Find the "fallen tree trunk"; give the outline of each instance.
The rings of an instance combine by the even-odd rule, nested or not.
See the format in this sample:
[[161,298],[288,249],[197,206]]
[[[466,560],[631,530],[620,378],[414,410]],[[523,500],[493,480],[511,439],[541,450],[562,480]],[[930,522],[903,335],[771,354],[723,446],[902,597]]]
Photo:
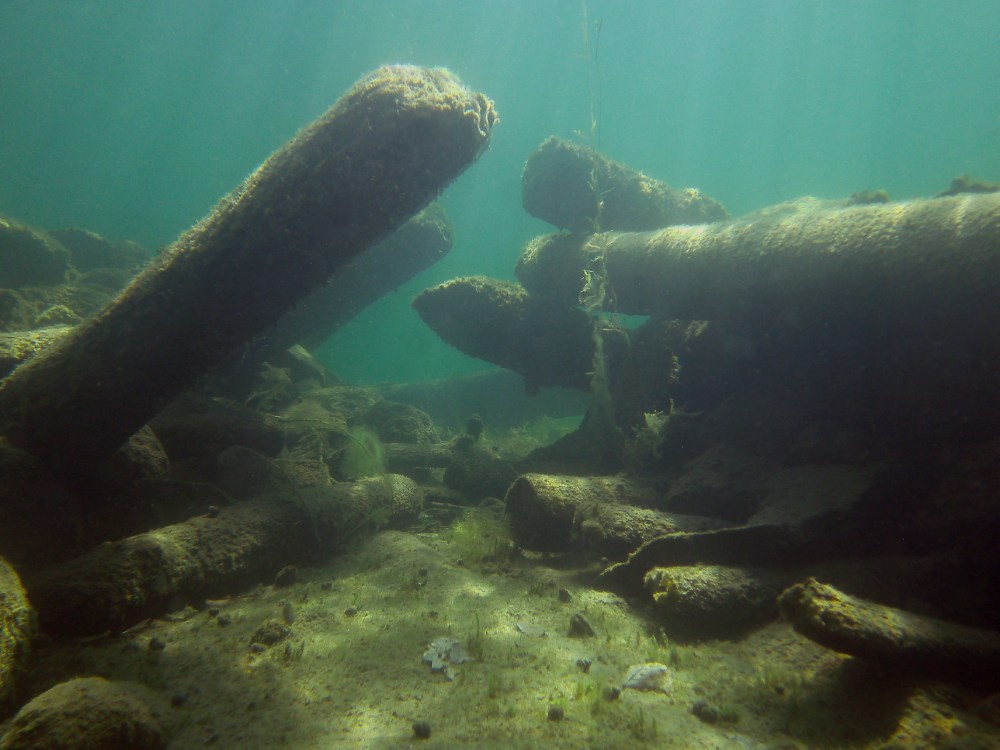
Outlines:
[[0,557],[0,718],[5,715],[17,696],[18,681],[23,677],[28,668],[32,642],[36,635],[36,618],[17,574],[7,561]]
[[[263,459],[240,456],[233,470],[242,474],[232,482],[264,488],[263,496],[219,509],[216,515],[211,514],[99,546],[83,556],[50,568],[28,582],[29,595],[38,610],[41,630],[54,635],[84,635],[118,630],[145,618],[161,615],[184,600],[195,603],[273,578],[284,566],[330,552],[346,539],[364,531],[414,519],[422,506],[422,493],[412,480],[396,475],[364,479],[355,483],[293,488],[266,476],[267,468],[260,469]],[[240,448],[239,454],[253,453]]]
[[619,557],[648,540],[668,533],[716,528],[721,525],[717,520],[685,515],[660,513],[648,507],[658,504],[662,493],[651,484],[623,477],[584,477],[529,473],[520,475],[510,486],[505,497],[506,511],[515,541],[529,549],[554,552],[589,546],[604,554],[611,553]]
[[767,321],[851,314],[916,316],[911,325],[997,320],[1000,315],[1000,194],[982,194],[847,207],[809,200],[769,208],[734,221],[710,225],[673,227],[654,232],[635,233],[609,232],[587,236],[559,234],[536,238],[527,245],[517,265],[516,275],[528,291],[570,305],[576,304],[584,283],[584,269],[603,270],[607,304],[619,313],[656,315],[669,319]]
[[453,231],[447,216],[441,206],[434,202],[387,237],[338,270],[326,283],[300,300],[272,327],[268,328],[230,354],[213,375],[213,382],[223,388],[240,381],[256,377],[258,367],[265,361],[272,362],[284,350],[299,344],[312,351],[365,308],[438,261],[450,250],[453,242]]
[[570,306],[552,305],[545,296],[531,295],[515,283],[476,276],[456,279],[421,292],[411,304],[426,324],[446,342],[469,355],[523,374],[529,394],[541,386],[559,386],[588,390],[590,381],[586,373],[593,368],[594,345],[592,320],[585,313]]
[[528,157],[522,177],[523,208],[530,214],[564,229],[590,232],[596,229],[638,231],[656,229],[677,224],[699,224],[726,219],[728,215],[722,204],[692,188],[672,189],[667,184],[610,159],[593,149],[551,136]]
[[74,480],[114,450],[199,375],[280,316],[298,299],[423,207],[482,152],[497,117],[490,100],[467,90],[446,70],[397,66],[383,68],[362,80],[321,117],[273,155],[204,219],[183,235],[96,318],[82,325],[19,369],[0,385],[0,431],[16,444],[40,456],[63,477]]
[[796,631],[830,649],[887,665],[895,669],[944,679],[994,686],[1000,683],[1000,632],[963,626],[852,597],[812,578],[787,589],[779,599],[781,610],[791,621]]

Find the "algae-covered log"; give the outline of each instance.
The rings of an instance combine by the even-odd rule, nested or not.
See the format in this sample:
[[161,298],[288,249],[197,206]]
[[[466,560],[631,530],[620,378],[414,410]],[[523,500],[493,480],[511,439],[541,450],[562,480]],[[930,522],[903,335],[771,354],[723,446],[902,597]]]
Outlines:
[[648,508],[657,504],[661,493],[654,485],[639,480],[616,476],[602,477],[588,477],[527,473],[520,476],[510,485],[505,498],[506,508],[513,536],[518,543],[530,549],[544,551],[565,551],[580,543],[601,552],[624,553],[638,546],[648,539],[667,533],[717,528],[720,524],[716,521],[695,516],[659,513]]
[[894,315],[915,325],[945,322],[952,328],[968,325],[1000,331],[986,322],[1000,319],[1000,194],[985,194],[847,207],[808,200],[771,208],[729,223],[673,227],[646,233],[608,232],[589,236],[551,235],[535,239],[525,248],[517,266],[517,277],[529,292],[548,295],[569,305],[577,302],[587,269],[606,269],[607,299],[619,313],[658,315],[667,318],[699,320],[778,320],[788,323],[808,317],[835,320],[846,312],[870,315]]
[[584,312],[567,306],[553,305],[544,296],[530,295],[518,284],[476,276],[456,279],[424,291],[413,300],[412,305],[427,325],[445,341],[465,353],[523,374],[530,391],[540,386],[563,386],[585,390],[589,388],[587,373],[592,367],[594,350],[592,321]]
[[224,489],[232,495],[249,498],[211,514],[99,546],[79,558],[51,567],[27,583],[29,594],[38,611],[41,629],[52,634],[86,634],[119,629],[143,618],[160,615],[180,600],[198,601],[207,596],[217,596],[270,579],[284,566],[332,551],[345,540],[386,525],[411,523],[422,508],[423,494],[412,480],[395,474],[332,485],[290,482],[272,463],[249,450],[236,448],[223,454]]
[[884,664],[900,670],[963,682],[983,683],[994,686],[1000,683],[1000,632],[963,626],[849,596],[834,588],[812,578],[788,588],[779,599],[782,612],[791,620],[796,631],[830,649]]
[[36,620],[34,611],[29,603],[16,571],[0,556],[0,717],[5,714],[16,694],[18,682],[27,670],[32,642],[36,635]]
[[527,212],[558,227],[575,231],[617,230],[644,231],[679,224],[698,224],[723,220],[729,217],[721,203],[692,188],[677,189],[610,159],[589,147],[570,143],[553,136],[542,143],[528,158],[522,177],[523,206]]
[[382,68],[360,81],[328,111],[268,159],[202,221],[181,236],[104,311],[14,373],[0,387],[0,432],[22,447],[40,455],[65,476],[77,475],[98,459],[104,458],[198,376],[243,342],[280,317],[299,298],[325,281],[332,273],[426,205],[482,152],[498,116],[486,96],[469,91],[447,70],[394,66]]

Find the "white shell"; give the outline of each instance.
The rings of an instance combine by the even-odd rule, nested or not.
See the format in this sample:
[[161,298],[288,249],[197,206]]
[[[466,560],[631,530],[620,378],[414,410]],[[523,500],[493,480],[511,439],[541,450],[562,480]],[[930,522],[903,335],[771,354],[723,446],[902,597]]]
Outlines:
[[622,689],[632,689],[642,691],[657,691],[667,693],[672,687],[672,682],[667,665],[653,662],[630,667],[622,684]]

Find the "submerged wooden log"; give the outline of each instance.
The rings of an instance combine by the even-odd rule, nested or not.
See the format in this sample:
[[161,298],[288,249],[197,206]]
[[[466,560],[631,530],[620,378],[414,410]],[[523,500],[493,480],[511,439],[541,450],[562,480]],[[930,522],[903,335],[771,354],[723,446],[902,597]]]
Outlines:
[[1000,632],[963,626],[849,596],[834,588],[811,578],[787,589],[779,599],[781,610],[791,620],[796,631],[830,649],[887,665],[895,669],[938,678],[995,686],[1000,683]]
[[322,116],[272,156],[198,224],[181,236],[104,311],[18,370],[0,385],[0,433],[45,460],[63,476],[72,480],[109,454],[198,376],[267,325],[273,323],[303,295],[324,282],[335,271],[423,207],[483,151],[497,117],[490,100],[468,90],[448,71],[391,65],[364,78]]
[[658,503],[661,493],[654,485],[620,476],[588,477],[527,473],[518,477],[508,489],[505,500],[507,514],[515,541],[527,548],[542,551],[566,551],[582,544],[603,554],[623,555],[649,539],[668,533],[716,528],[720,525],[718,521],[693,516],[660,513],[649,508]]
[[0,717],[5,714],[16,694],[18,683],[28,668],[32,642],[36,635],[36,620],[34,611],[29,603],[16,571],[0,556]]
[[700,320],[776,320],[834,318],[847,312],[869,315],[892,315],[916,325],[945,321],[951,326],[978,323],[979,332],[999,337],[997,326],[983,326],[981,322],[1000,319],[1000,193],[846,207],[810,200],[773,207],[728,223],[674,227],[646,233],[607,232],[588,236],[550,235],[530,241],[517,264],[517,277],[529,292],[549,296],[566,304],[575,304],[583,287],[585,269],[601,268],[608,290],[607,301],[618,313],[659,315],[665,318]]
[[583,311],[568,306],[552,305],[545,296],[531,295],[515,283],[476,276],[456,279],[421,292],[411,304],[427,325],[445,341],[462,352],[523,374],[529,393],[541,386],[562,386],[585,390],[589,388],[588,371],[592,369],[594,350],[592,321]]
[[528,157],[522,177],[523,206],[527,212],[564,229],[589,232],[603,230],[643,231],[679,224],[696,224],[724,220],[728,216],[722,204],[693,188],[677,189],[610,159],[589,147],[570,143],[552,135]]
[[255,374],[258,366],[298,343],[312,351],[365,308],[438,261],[450,250],[453,242],[453,231],[447,216],[439,204],[433,203],[387,237],[338,270],[326,283],[303,298],[272,327],[268,328],[232,353],[220,366],[213,380],[221,385],[228,380],[238,380],[237,372]]
[[[96,547],[90,553],[48,569],[28,583],[29,594],[38,611],[41,629],[46,633],[81,635],[118,630],[147,617],[161,615],[179,601],[196,601],[271,579],[284,566],[330,552],[347,538],[394,522],[412,522],[422,505],[422,492],[412,480],[396,475],[364,479],[355,483],[293,488],[260,469],[263,460],[243,448],[235,453],[232,483],[261,493],[257,498],[227,506],[211,514]],[[238,492],[239,486],[226,486],[229,492]]]

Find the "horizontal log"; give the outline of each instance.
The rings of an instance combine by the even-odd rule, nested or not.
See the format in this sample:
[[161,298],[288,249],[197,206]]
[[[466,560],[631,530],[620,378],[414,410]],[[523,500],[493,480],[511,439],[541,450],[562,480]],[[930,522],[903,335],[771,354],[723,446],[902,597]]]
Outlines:
[[722,204],[693,188],[673,189],[663,182],[610,159],[591,148],[552,136],[545,140],[528,158],[522,177],[523,207],[527,212],[560,228],[575,231],[615,230],[642,231],[678,224],[698,224],[726,219],[728,214]]
[[531,473],[521,474],[510,486],[505,497],[507,515],[515,541],[526,548],[541,551],[565,551],[583,546],[619,558],[649,539],[668,533],[716,528],[720,525],[717,521],[693,516],[660,513],[648,507],[658,503],[662,493],[652,484],[625,477],[585,477]]
[[49,634],[84,635],[118,630],[147,617],[160,616],[182,599],[196,604],[207,597],[226,595],[239,588],[270,580],[284,566],[330,552],[346,540],[379,527],[413,521],[422,506],[422,494],[415,482],[403,476],[389,475],[327,486],[291,487],[269,469],[267,461],[243,448],[226,454],[231,478],[222,485],[232,494],[251,489],[262,492],[257,497],[221,508],[218,512],[96,547],[82,556],[48,569],[26,583],[30,598],[38,610],[41,629]]
[[754,321],[834,319],[847,313],[893,317],[916,327],[943,321],[953,328],[965,322],[983,329],[980,321],[1000,319],[1000,194],[977,194],[906,202],[851,206],[834,205],[810,199],[770,208],[731,222],[697,226],[683,226],[642,233],[608,232],[586,236],[559,234],[536,238],[524,248],[515,274],[529,292],[575,305],[584,284],[584,269],[603,270],[607,304],[619,313],[656,315],[676,319]]
[[830,586],[811,578],[787,589],[779,599],[781,610],[791,621],[796,631],[825,647],[911,673],[961,682],[995,686],[1000,684],[1000,632],[964,626],[886,606],[850,596]]
[[455,279],[421,292],[411,304],[426,324],[445,341],[464,353],[520,373],[524,376],[529,392],[543,386],[558,386],[589,390],[588,371],[592,369],[594,350],[592,321],[584,312],[567,306],[553,305],[544,296],[530,295],[520,286],[510,282],[477,276]]
[[426,205],[483,151],[497,117],[490,100],[468,90],[447,70],[390,65],[362,79],[326,113],[268,159],[204,219],[181,236],[106,309],[17,370],[0,385],[0,434],[39,456],[67,479],[74,479],[107,456],[203,372],[268,325],[357,254],[393,230]]

